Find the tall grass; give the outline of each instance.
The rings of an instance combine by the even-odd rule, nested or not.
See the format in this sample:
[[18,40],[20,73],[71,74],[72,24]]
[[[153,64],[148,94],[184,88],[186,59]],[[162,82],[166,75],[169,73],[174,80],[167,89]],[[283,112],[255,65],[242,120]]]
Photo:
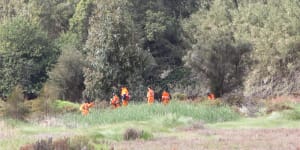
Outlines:
[[130,121],[144,121],[162,117],[171,116],[176,119],[183,117],[191,117],[195,120],[201,120],[208,123],[220,122],[225,121],[234,120],[240,117],[239,115],[230,109],[230,107],[224,105],[220,106],[207,105],[203,104],[193,104],[173,101],[168,105],[166,106],[159,104],[150,105],[146,104],[131,104],[126,107],[122,107],[118,109],[102,109],[104,110],[96,109],[91,109],[89,116],[83,116],[79,113],[69,113],[64,115],[60,118],[66,125],[71,126],[88,126],[108,124],[125,122]]

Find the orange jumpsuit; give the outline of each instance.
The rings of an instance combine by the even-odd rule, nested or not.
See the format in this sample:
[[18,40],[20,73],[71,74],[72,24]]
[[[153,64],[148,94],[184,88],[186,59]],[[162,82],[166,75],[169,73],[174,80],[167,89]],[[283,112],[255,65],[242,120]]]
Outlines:
[[213,93],[209,93],[208,96],[209,101],[210,100],[214,100],[215,98],[215,97]]
[[114,107],[112,108],[116,108],[120,107],[119,99],[120,98],[116,95],[115,94],[111,100],[111,105]]
[[124,86],[121,90],[122,104],[123,106],[127,106],[129,101],[129,93],[127,88],[125,87]]
[[147,96],[148,102],[148,104],[153,104],[154,102],[154,91],[150,88],[148,88]]
[[82,115],[88,115],[89,111],[89,107],[90,108],[95,105],[94,104],[93,102],[91,103],[83,103],[80,107],[80,109],[82,113]]
[[163,90],[162,97],[162,102],[165,106],[166,105],[169,103],[170,98],[170,94],[168,92],[164,91]]

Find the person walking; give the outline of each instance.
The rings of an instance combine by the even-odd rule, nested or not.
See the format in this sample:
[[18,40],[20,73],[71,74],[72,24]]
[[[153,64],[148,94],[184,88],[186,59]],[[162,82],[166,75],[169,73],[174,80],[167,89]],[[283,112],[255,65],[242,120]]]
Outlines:
[[169,103],[170,99],[170,95],[165,89],[162,93],[162,102],[165,106],[166,105]]
[[112,106],[112,108],[116,109],[116,108],[120,107],[120,103],[119,98],[114,92],[113,94],[113,98],[111,98],[110,103]]
[[147,97],[148,103],[148,104],[152,105],[154,102],[154,90],[150,87],[148,87]]
[[122,106],[127,106],[129,102],[130,96],[129,98],[129,93],[127,87],[123,86],[121,89],[121,94]]

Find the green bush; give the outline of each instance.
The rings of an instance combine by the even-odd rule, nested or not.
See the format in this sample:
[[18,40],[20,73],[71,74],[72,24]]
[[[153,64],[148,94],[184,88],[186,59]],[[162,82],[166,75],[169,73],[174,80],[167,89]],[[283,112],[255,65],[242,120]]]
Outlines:
[[153,138],[153,134],[147,131],[143,130],[140,136],[141,139],[148,140]]
[[283,116],[285,119],[292,120],[300,120],[300,111],[298,110],[287,110],[283,112]]
[[59,100],[55,100],[53,106],[54,104],[54,109],[58,112],[75,112],[79,111],[79,109],[80,105],[78,104],[67,101]]

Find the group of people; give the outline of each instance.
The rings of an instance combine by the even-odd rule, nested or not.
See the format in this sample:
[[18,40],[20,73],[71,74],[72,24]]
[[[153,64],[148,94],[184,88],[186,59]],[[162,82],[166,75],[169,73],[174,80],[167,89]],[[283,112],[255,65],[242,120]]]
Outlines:
[[[113,108],[117,108],[121,106],[121,102],[122,102],[122,106],[127,106],[129,101],[130,97],[128,90],[126,87],[122,87],[121,90],[121,101],[120,103],[120,99],[116,93],[113,93],[113,97],[110,100],[110,104],[111,104]],[[147,100],[148,104],[152,105],[154,103],[155,99],[155,94],[154,90],[150,87],[148,87],[147,96]],[[169,103],[170,99],[171,98],[169,93],[165,90],[162,92],[161,99],[162,103],[165,105],[167,105]]]
[[[110,105],[115,109],[121,106],[127,106],[129,102],[130,98],[130,96],[127,87],[122,87],[121,90],[121,100],[119,97],[116,93],[113,93],[113,97],[110,100]],[[80,109],[82,113],[82,115],[87,115],[89,112],[89,108],[93,107],[94,106],[94,102],[91,102],[88,100],[80,106]],[[155,101],[155,93],[152,87],[148,87],[147,96],[147,101],[149,105],[152,105]],[[171,97],[168,91],[167,90],[163,90],[161,94],[161,102],[165,105],[167,105],[169,102],[171,98]],[[215,98],[214,94],[212,93],[207,93],[208,99],[210,100],[214,100]]]
[[[127,88],[126,87],[122,87],[121,90],[121,96],[122,106],[127,106],[129,102],[130,96]],[[115,93],[113,93],[113,97],[111,98],[110,103],[111,104],[113,108],[117,108],[121,106],[120,100],[117,94]]]

